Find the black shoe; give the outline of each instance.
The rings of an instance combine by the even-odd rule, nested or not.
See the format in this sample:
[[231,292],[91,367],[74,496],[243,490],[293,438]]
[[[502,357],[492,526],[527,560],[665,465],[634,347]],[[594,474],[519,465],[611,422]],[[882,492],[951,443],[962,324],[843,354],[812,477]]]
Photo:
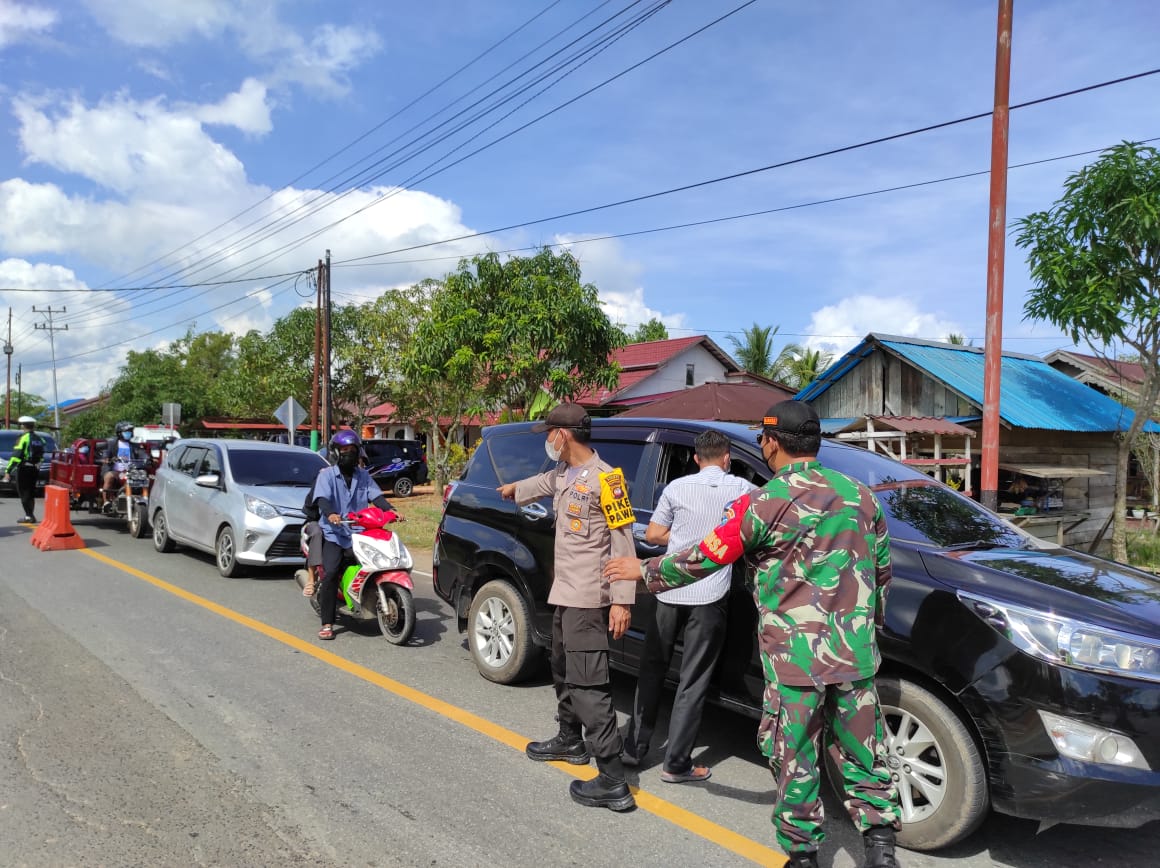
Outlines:
[[574,801],[582,805],[592,807],[605,807],[618,812],[631,810],[637,805],[625,781],[612,778],[604,774],[600,774],[588,781],[573,781],[570,785],[570,794]]
[[786,868],[819,868],[819,864],[817,860],[817,851],[800,851],[788,855],[787,858]]
[[539,742],[531,742],[526,746],[525,753],[528,758],[537,761],[564,761],[577,765],[588,764],[590,760],[590,755],[580,735],[560,733],[550,740]]
[[888,826],[872,827],[863,834],[865,850],[864,868],[900,868],[895,856],[896,833],[894,829]]
[[37,523],[35,517],[30,515],[26,515],[19,519],[17,523]]

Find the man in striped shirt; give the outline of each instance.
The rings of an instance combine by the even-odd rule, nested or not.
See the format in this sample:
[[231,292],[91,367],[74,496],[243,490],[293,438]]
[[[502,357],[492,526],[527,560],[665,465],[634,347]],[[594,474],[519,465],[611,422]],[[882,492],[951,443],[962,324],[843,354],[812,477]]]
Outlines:
[[[707,766],[694,766],[691,758],[702,715],[702,708],[725,636],[732,567],[727,565],[706,580],[658,594],[654,614],[648,625],[633,708],[622,759],[626,765],[637,767],[647,752],[658,713],[660,695],[678,637],[684,629],[684,643],[679,682],[670,719],[667,748],[660,779],[672,783],[707,780],[712,772]],[[667,552],[679,552],[700,541],[720,522],[728,504],[755,488],[749,481],[726,473],[730,465],[729,438],[710,428],[696,438],[694,460],[700,472],[674,480],[664,490],[646,532],[646,541],[655,545],[667,545]]]

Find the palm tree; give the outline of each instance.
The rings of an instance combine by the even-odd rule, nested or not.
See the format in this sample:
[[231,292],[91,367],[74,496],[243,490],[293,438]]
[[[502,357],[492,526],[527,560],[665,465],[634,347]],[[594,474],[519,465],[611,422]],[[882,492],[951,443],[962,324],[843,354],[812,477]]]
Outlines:
[[773,338],[779,330],[779,326],[760,326],[755,322],[751,327],[743,330],[741,339],[732,334],[727,335],[735,349],[737,359],[743,369],[757,375],[777,379],[775,373],[780,356],[775,360],[773,349]]
[[971,345],[974,342],[969,342],[964,334],[951,332],[946,337],[946,342],[952,345],[965,346]]
[[799,351],[790,362],[785,382],[792,387],[801,390],[818,378],[832,363],[833,358],[830,353],[817,349],[804,349],[798,348]]

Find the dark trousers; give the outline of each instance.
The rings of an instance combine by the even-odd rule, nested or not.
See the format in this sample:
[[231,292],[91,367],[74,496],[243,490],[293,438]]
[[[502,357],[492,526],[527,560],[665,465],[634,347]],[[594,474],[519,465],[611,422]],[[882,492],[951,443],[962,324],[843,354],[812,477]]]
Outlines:
[[690,771],[692,767],[691,757],[701,721],[702,711],[725,635],[728,601],[728,597],[711,604],[687,606],[656,602],[654,616],[647,629],[632,715],[626,739],[628,752],[640,759],[647,752],[658,715],[661,694],[677,640],[684,630],[684,641],[680,674],[670,720],[664,770],[678,774]]
[[36,484],[39,474],[39,468],[32,464],[20,464],[15,470],[15,481],[18,494],[25,516],[34,516]]
[[612,761],[619,770],[622,744],[610,690],[609,659],[608,609],[585,609],[557,606],[553,618],[551,669],[558,705],[558,715],[561,733],[578,735],[585,734],[601,771],[608,772]]
[[322,548],[322,581],[319,591],[320,613],[321,625],[333,625],[335,621],[339,583],[345,564],[354,563],[353,550],[345,548],[328,540],[324,540]]

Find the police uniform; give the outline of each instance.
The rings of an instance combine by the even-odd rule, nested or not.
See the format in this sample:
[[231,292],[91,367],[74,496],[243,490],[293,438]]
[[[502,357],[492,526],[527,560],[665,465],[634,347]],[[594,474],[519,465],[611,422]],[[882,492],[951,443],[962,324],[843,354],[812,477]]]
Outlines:
[[18,439],[5,471],[14,480],[24,514],[22,521],[31,522],[35,521],[34,513],[36,485],[39,474],[39,464],[32,460],[33,438],[37,439],[44,446],[42,437],[35,432],[34,428],[27,427],[25,433]]
[[551,663],[561,733],[579,736],[583,725],[602,772],[614,758],[618,764],[622,745],[611,698],[609,671],[609,605],[632,605],[636,592],[631,584],[607,582],[602,570],[609,557],[634,557],[635,549],[630,524],[611,530],[600,505],[600,474],[614,470],[594,452],[583,464],[573,467],[563,463],[552,470],[516,483],[514,500],[521,505],[551,495],[556,523],[554,550],[554,574],[548,601],[554,608]]

